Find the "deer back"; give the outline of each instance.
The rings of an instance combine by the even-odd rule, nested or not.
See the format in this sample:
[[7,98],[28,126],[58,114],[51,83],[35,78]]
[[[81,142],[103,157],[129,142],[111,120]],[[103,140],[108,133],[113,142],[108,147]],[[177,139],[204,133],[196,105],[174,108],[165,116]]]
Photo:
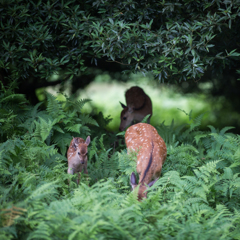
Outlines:
[[[132,124],[135,122],[133,121],[140,122],[148,114],[152,115],[152,104],[151,100],[148,95],[144,92],[142,88],[135,86],[133,87],[132,87],[126,91],[125,95],[127,106],[121,103],[121,105],[123,109],[120,116],[121,121],[119,130],[122,131],[127,127]],[[151,115],[148,120],[149,124]]]
[[162,166],[165,161],[167,154],[167,149],[164,140],[160,136],[155,128],[149,124],[143,123],[138,123],[128,128],[125,134],[125,140],[127,147],[128,151],[134,150],[138,152],[137,157],[137,172],[139,175],[139,183],[136,183],[136,178],[134,172],[131,176],[131,181],[132,189],[139,185],[139,190],[138,195],[139,199],[146,197],[146,188],[147,190],[146,184],[153,185],[155,181],[151,182],[151,180],[156,180],[160,175],[162,168]]

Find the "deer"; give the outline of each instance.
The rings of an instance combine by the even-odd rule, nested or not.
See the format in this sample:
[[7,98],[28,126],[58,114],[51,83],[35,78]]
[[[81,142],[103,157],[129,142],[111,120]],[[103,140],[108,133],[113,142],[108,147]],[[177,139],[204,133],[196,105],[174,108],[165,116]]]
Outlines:
[[143,91],[143,89],[137,86],[132,87],[126,91],[125,95],[127,106],[120,102],[121,105],[123,109],[120,116],[121,121],[119,129],[120,131],[124,131],[129,125],[133,125],[135,123],[141,122],[145,116],[150,114],[149,119],[148,117],[147,123],[150,123],[150,119],[152,115],[152,104],[151,100],[147,94]]
[[158,133],[156,129],[152,125],[145,123],[139,123],[129,127],[125,133],[125,140],[128,152],[128,154],[132,151],[137,152],[137,165],[136,169],[139,176],[139,180],[138,184],[136,180],[136,176],[133,171],[130,177],[130,183],[133,191],[139,185],[138,196],[138,201],[140,201],[147,197],[147,189],[153,185],[158,179],[160,175],[162,168],[167,156],[167,149],[166,145],[164,141]]
[[75,175],[73,174],[78,173],[77,184],[79,185],[80,178],[80,174],[82,171],[83,169],[84,173],[84,174],[88,174],[87,167],[87,163],[88,159],[87,155],[88,151],[88,146],[90,143],[90,137],[89,135],[86,139],[86,142],[83,138],[77,137],[76,137],[72,139],[69,147],[67,153],[68,164],[68,168],[67,173],[70,174]]

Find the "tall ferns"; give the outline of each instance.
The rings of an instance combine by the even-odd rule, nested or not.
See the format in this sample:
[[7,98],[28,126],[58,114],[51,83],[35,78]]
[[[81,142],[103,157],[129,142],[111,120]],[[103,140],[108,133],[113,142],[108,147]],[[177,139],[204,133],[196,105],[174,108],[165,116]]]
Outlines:
[[[225,128],[219,131],[212,126],[205,132],[198,130],[201,123],[202,115],[194,119],[189,113],[189,123],[179,127],[174,127],[174,120],[169,127],[163,123],[156,127],[167,144],[168,154],[160,179],[149,189],[148,198],[138,203],[136,193],[130,191],[129,179],[131,172],[136,170],[136,155],[128,155],[122,142],[122,136],[117,136],[104,130],[105,125],[110,121],[99,114],[98,122],[81,112],[82,107],[87,100],[75,101],[68,97],[65,102],[57,101],[55,97],[48,93],[46,110],[41,104],[31,107],[22,95],[12,95],[7,93],[1,97],[0,135],[1,139],[0,148],[0,202],[1,206],[0,239],[182,239],[217,239],[240,239],[240,208],[239,204],[240,194],[240,159],[239,136],[226,132],[231,128]],[[88,161],[89,181],[82,175],[79,187],[72,181],[72,177],[67,174],[67,166],[66,151],[73,136],[85,138],[90,134],[92,140],[88,150]]]

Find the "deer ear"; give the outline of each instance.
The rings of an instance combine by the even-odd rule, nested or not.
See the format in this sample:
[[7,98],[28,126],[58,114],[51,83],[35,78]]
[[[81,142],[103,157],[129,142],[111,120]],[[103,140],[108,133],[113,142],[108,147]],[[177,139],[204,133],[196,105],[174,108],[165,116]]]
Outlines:
[[134,173],[133,171],[130,177],[130,183],[133,187],[133,185],[137,185],[136,181],[136,177]]
[[90,142],[90,136],[88,136],[85,142],[86,145],[88,146]]
[[150,187],[160,178],[158,178],[148,184],[149,188]]
[[126,108],[128,106],[126,106],[122,103],[120,101],[120,105],[121,103],[122,108]]

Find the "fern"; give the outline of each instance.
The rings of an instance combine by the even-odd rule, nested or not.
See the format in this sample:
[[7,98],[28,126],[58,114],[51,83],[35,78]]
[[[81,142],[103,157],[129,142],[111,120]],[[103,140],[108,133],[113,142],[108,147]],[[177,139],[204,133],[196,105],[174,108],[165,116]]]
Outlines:
[[24,104],[26,103],[26,99],[24,95],[22,94],[13,94],[6,96],[2,95],[1,97],[0,104],[7,103],[7,105],[5,105],[5,106],[16,103],[20,104]]
[[2,159],[7,161],[9,163],[13,162],[13,157],[16,156],[17,156],[17,150],[22,148],[26,146],[25,145],[23,141],[19,138],[13,139],[15,140],[10,139],[5,142],[1,144],[0,145],[0,152],[2,152]]
[[32,108],[31,108],[27,111],[26,112],[26,116],[28,116],[23,122],[22,124],[19,124],[19,127],[25,128],[30,134],[32,134],[35,128],[35,123],[33,122],[39,118],[46,118],[47,116],[45,112],[43,111],[38,110],[39,106],[43,104],[42,103],[38,103],[37,105]]
[[66,130],[72,132],[79,133],[80,131],[80,129],[82,125],[80,124],[74,124],[74,125],[66,127]]
[[52,182],[46,183],[36,188],[37,189],[33,191],[26,200],[27,201],[30,203],[30,202],[35,201],[40,201],[45,200],[43,201],[47,202],[45,201],[50,202],[57,199],[56,198],[58,195],[58,191],[57,193],[56,187],[59,185],[55,184],[58,182],[56,181],[54,182]]
[[63,133],[55,132],[55,133],[52,137],[53,144],[54,142],[58,147],[59,148],[62,155],[65,155],[72,139],[72,135],[69,133],[65,134]]
[[168,148],[168,155],[167,160],[164,164],[167,168],[163,168],[162,172],[165,173],[165,170],[169,171],[170,170],[177,170],[179,173],[184,174],[190,174],[193,170],[193,168],[202,164],[201,160],[198,157],[198,153],[199,153],[197,149],[191,145],[187,145],[181,144],[183,145],[174,148],[172,147]]
[[66,103],[64,107],[68,112],[76,111],[77,112],[81,112],[82,109],[85,104],[86,103],[91,101],[91,99],[86,99],[76,100],[78,101],[71,99],[73,98],[66,97]]
[[152,114],[149,114],[145,116],[141,122],[143,123],[147,123],[148,120],[151,115]]
[[26,111],[27,113],[28,109],[27,102],[23,94],[11,94],[8,92],[3,93],[5,94],[0,94],[0,117],[0,133],[1,139],[5,140],[12,137],[14,135],[22,134],[21,130],[19,128],[19,124],[20,124],[26,120],[27,116]]
[[105,177],[116,177],[118,168],[118,162],[117,153],[114,154],[110,156],[110,151],[112,150],[111,148],[107,150],[106,150],[104,145],[103,143],[104,135],[102,135],[99,140],[96,138],[93,139],[90,145],[88,150],[89,154],[88,167],[90,174],[91,179],[95,182],[96,181]]
[[172,146],[175,147],[179,144],[179,141],[177,141],[177,137],[181,131],[186,125],[184,124],[176,128],[174,125],[174,121],[173,119],[170,126],[166,126],[164,123],[164,122],[159,126],[156,127],[157,130],[159,134],[164,140],[167,145],[167,146],[172,147]]
[[44,119],[40,117],[39,118],[39,122],[37,121],[35,121],[36,128],[34,134],[34,136],[42,141],[45,141],[51,132],[52,128],[55,123],[55,121],[51,121],[49,118],[47,121]]
[[52,118],[58,118],[59,114],[60,116],[62,115],[64,116],[63,108],[62,107],[62,103],[55,99],[57,98],[51,94],[46,92],[45,95],[46,93],[47,99],[47,106],[46,111],[52,116],[54,117]]
[[[176,128],[173,121],[168,127],[163,123],[156,127],[158,131],[165,141],[168,149],[168,155],[163,167],[161,176],[158,180],[148,191],[148,198],[141,202],[137,201],[137,193],[130,190],[129,179],[131,173],[136,170],[136,153],[127,154],[125,143],[113,133],[107,132],[105,128],[111,118],[104,118],[100,112],[96,117],[96,121],[89,115],[82,114],[81,110],[83,105],[87,100],[76,101],[69,97],[63,102],[57,101],[55,97],[48,93],[47,98],[46,109],[38,104],[33,107],[26,105],[26,101],[23,96],[13,96],[8,92],[1,98],[5,100],[0,103],[1,113],[0,174],[0,191],[1,217],[6,213],[7,218],[1,218],[0,235],[0,239],[212,239],[238,239],[240,219],[239,208],[240,188],[239,165],[240,153],[239,149],[240,137],[227,132],[231,127],[226,127],[220,130],[210,126],[208,131],[199,131],[202,115],[195,118],[189,113],[189,122]],[[67,163],[66,152],[71,140],[72,136],[85,138],[91,134],[91,143],[88,148],[88,168],[90,183],[83,176],[79,185],[72,183],[68,186],[68,179],[73,178],[67,172]]]

